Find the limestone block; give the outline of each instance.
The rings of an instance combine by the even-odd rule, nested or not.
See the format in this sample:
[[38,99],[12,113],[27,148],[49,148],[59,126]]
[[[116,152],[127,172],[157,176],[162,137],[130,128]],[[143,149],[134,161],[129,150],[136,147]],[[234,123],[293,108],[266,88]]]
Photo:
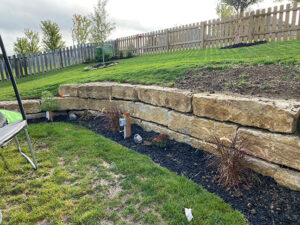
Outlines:
[[[32,114],[41,112],[40,105],[41,107],[41,103],[40,100],[22,100],[22,105],[23,103],[24,110],[26,114]],[[20,111],[19,109],[18,102],[16,101],[4,101],[0,102],[0,108],[15,111]]]
[[138,100],[138,96],[137,89],[135,85],[125,84],[116,84],[112,85],[112,97],[118,99],[128,100],[132,100],[136,101]]
[[278,169],[274,176],[275,181],[281,185],[289,188],[293,190],[300,191],[300,172],[282,168]]
[[134,117],[144,120],[149,121],[163,125],[167,126],[168,122],[167,120],[167,116],[168,110],[164,108],[160,107],[157,107],[150,105],[142,103],[135,103],[134,107],[134,111],[132,115]]
[[58,90],[60,96],[66,95],[70,95],[70,97],[76,97],[80,96],[78,94],[78,90],[81,84],[63,84],[65,85],[60,85],[59,90],[59,92]]
[[265,159],[268,161],[283,165],[300,170],[300,136],[290,135],[276,134],[268,132],[253,129],[243,128],[238,129],[238,135],[246,139],[248,144],[248,149],[255,155],[259,157],[263,152],[264,157],[260,157]]
[[113,83],[100,82],[97,82],[93,83],[89,83],[83,84],[78,87],[78,96],[82,98],[102,99],[111,99],[112,93],[112,87]]
[[167,88],[155,86],[139,86],[137,87],[138,93],[138,97],[140,101],[148,103],[153,105],[160,106],[173,109],[177,111],[184,112],[191,112],[192,108],[192,96],[191,92],[172,88]]
[[[215,142],[214,137],[215,136],[219,138],[224,137],[230,138],[235,136],[237,129],[236,125],[219,122],[209,119],[199,118],[195,116],[191,116],[173,111],[168,112],[168,127],[173,130],[208,142]],[[205,128],[211,133],[208,133],[204,128]]]
[[273,132],[292,133],[296,131],[297,121],[300,114],[300,108],[296,108],[297,102],[278,100],[268,100],[264,99],[229,96],[218,94],[209,95],[203,93],[199,94],[195,94],[193,98],[193,106],[194,114],[200,117],[206,117],[221,121],[229,121],[243,125],[261,128],[269,130]]

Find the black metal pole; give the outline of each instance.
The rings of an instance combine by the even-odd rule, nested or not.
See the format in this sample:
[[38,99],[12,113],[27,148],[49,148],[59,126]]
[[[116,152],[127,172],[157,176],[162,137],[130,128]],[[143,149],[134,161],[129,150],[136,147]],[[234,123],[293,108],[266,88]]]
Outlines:
[[6,67],[7,67],[11,82],[13,86],[14,90],[18,103],[23,119],[24,120],[26,120],[26,116],[24,110],[21,100],[18,90],[17,85],[15,79],[13,75],[11,66],[7,56],[3,41],[1,35],[0,36],[0,45],[3,56],[5,63]]

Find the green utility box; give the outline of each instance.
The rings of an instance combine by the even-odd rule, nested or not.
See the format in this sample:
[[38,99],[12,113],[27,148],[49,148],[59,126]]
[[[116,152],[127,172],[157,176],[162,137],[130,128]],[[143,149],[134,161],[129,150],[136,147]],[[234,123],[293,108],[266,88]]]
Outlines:
[[[104,45],[104,51],[105,61],[109,60],[110,59],[114,56],[114,50],[112,45],[108,44]],[[97,48],[96,46],[96,60],[98,61],[102,61],[102,46],[98,46]]]

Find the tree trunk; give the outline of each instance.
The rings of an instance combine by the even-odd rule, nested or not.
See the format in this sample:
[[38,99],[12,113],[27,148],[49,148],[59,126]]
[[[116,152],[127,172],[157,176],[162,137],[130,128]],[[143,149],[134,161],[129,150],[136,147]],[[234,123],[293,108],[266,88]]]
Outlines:
[[102,56],[103,62],[103,66],[105,66],[105,62],[104,51],[104,45],[102,45]]

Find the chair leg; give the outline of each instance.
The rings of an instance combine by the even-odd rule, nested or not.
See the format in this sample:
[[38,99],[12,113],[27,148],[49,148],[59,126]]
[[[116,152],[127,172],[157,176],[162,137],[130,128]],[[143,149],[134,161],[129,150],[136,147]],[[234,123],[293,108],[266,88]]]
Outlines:
[[31,142],[27,129],[23,130],[25,131],[26,136],[29,148],[30,148],[31,154],[33,159],[33,163],[32,161],[26,154],[22,152],[17,136],[15,138],[19,152],[23,155],[22,156],[26,158],[28,162],[32,165],[35,170],[37,170],[38,167],[34,152],[32,146]]

